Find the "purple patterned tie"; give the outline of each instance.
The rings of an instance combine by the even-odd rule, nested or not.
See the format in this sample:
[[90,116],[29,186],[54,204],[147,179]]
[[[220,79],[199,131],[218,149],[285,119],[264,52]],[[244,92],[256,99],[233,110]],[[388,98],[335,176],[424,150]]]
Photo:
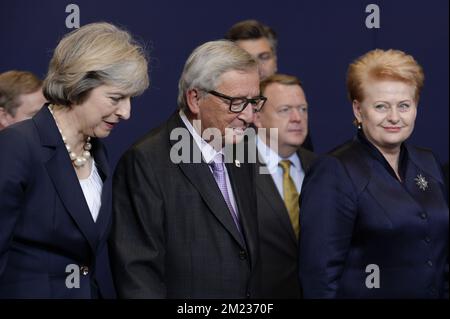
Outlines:
[[226,181],[226,174],[224,165],[223,160],[223,154],[218,153],[213,160],[209,164],[212,170],[213,175],[220,190],[226,203],[234,221],[240,233],[241,233],[240,224],[239,218],[234,209],[232,205],[230,200],[229,193]]

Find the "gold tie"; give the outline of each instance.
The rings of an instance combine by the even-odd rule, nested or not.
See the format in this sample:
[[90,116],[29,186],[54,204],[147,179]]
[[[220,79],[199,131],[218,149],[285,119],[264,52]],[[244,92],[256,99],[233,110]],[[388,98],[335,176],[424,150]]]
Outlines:
[[290,171],[291,161],[287,160],[283,160],[279,162],[279,164],[283,170],[283,191],[284,201],[297,239],[299,234],[299,194],[293,181],[290,175]]

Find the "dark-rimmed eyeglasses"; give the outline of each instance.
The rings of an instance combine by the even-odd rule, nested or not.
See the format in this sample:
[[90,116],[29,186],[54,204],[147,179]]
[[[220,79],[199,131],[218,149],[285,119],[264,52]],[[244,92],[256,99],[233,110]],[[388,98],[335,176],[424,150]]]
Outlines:
[[260,112],[265,103],[267,98],[263,96],[253,97],[255,98],[237,97],[231,97],[213,90],[205,91],[208,93],[215,96],[229,101],[229,108],[230,112],[237,113],[242,112],[250,103],[254,113]]

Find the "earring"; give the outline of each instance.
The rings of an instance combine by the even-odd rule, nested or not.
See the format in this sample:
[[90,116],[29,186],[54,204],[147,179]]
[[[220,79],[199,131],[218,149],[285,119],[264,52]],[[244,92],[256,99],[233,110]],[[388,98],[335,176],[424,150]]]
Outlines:
[[362,128],[362,123],[360,122],[358,122],[357,126],[358,130],[361,130]]

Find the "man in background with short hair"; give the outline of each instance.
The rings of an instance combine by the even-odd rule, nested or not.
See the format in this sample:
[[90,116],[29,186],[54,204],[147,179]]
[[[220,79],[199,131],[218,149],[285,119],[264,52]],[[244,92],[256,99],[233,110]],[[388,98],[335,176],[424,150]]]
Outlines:
[[17,71],[13,70],[0,74],[0,130],[17,122],[30,118],[36,114],[44,104],[46,100],[42,92],[42,82],[40,79],[30,72],[24,71]]
[[[259,232],[260,236],[262,281],[262,298],[276,298],[293,299],[301,297],[300,283],[298,277],[298,239],[300,228],[299,196],[303,180],[307,171],[316,157],[313,153],[301,147],[308,132],[308,104],[301,83],[298,78],[289,75],[275,74],[262,81],[260,85],[261,94],[268,98],[263,110],[255,114],[254,124],[258,129],[257,147],[260,161],[257,165],[256,188]],[[271,129],[278,130],[275,135]]]
[[[278,42],[276,32],[270,27],[256,20],[244,20],[233,25],[228,31],[225,36],[226,39],[234,42],[243,49],[250,53],[258,63],[258,67],[261,80],[262,81],[277,72],[277,48]],[[307,150],[314,151],[311,135],[309,133],[305,138],[302,146]]]
[[273,29],[255,20],[246,20],[237,23],[230,28],[225,36],[225,38],[234,42],[243,49],[250,53],[258,63],[260,78],[263,80],[277,71],[277,58],[276,54],[277,42],[277,36]]

